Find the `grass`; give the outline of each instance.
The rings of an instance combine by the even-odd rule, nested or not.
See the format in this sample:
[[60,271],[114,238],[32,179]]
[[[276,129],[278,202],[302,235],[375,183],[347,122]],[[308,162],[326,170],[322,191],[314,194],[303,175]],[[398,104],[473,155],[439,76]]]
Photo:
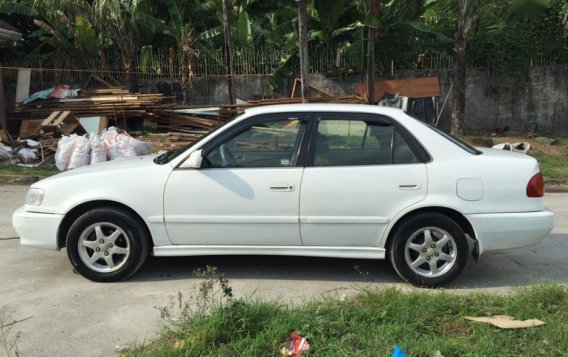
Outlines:
[[552,181],[556,183],[568,184],[568,155],[557,156],[553,155],[549,155],[539,152],[534,153],[530,153],[539,161],[540,168],[542,173],[548,181]]
[[56,167],[48,168],[32,168],[22,167],[14,165],[0,166],[0,176],[4,175],[9,176],[29,176],[38,177],[42,178],[54,175],[60,172]]
[[[519,290],[507,296],[483,294],[455,295],[442,291],[404,292],[394,289],[375,291],[364,291],[348,300],[330,299],[309,302],[299,307],[290,307],[283,304],[249,300],[230,299],[206,313],[187,314],[154,341],[122,351],[122,356],[276,356],[278,348],[293,330],[309,338],[311,347],[305,356],[390,356],[394,344],[398,344],[409,356],[434,356],[438,350],[444,356],[568,356],[568,287],[559,285],[539,285]],[[547,322],[543,326],[524,329],[504,330],[485,324],[465,320],[464,316],[487,316],[505,314],[521,320],[535,318]]]

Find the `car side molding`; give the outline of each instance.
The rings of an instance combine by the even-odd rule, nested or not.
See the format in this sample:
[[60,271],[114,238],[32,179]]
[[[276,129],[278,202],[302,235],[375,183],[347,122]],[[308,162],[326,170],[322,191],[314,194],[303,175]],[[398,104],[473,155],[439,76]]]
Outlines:
[[291,256],[320,257],[350,258],[363,259],[384,259],[386,250],[382,248],[374,247],[317,246],[251,246],[217,245],[178,245],[174,246],[153,247],[153,255],[158,257],[175,256],[193,256],[216,255],[268,255]]

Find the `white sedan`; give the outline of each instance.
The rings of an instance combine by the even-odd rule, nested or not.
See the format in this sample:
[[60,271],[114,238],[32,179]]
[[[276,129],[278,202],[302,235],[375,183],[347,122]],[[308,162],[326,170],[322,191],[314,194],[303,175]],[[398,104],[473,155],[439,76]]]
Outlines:
[[230,255],[285,255],[377,259],[388,259],[402,279],[419,286],[439,286],[454,280],[463,269],[470,254],[476,257],[488,251],[527,246],[539,243],[552,230],[554,214],[543,206],[544,183],[536,160],[529,156],[501,150],[474,148],[395,109],[361,105],[301,104],[252,108],[190,147],[160,155],[98,164],[62,173],[33,184],[27,194],[25,205],[13,214],[13,223],[24,245],[58,250],[64,247],[74,268],[86,278],[96,281],[115,281],[127,278],[137,271],[150,253],[156,256]]

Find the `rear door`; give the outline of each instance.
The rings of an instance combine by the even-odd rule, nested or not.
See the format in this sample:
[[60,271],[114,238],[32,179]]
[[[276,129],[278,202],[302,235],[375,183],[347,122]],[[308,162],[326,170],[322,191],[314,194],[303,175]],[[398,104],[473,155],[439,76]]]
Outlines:
[[425,198],[427,190],[427,174],[425,162],[429,161],[429,156],[408,132],[391,119],[376,115],[340,113],[322,113],[316,115],[312,132],[307,162],[302,181],[300,203],[300,228],[303,245],[311,246],[377,246],[387,225],[399,211]]

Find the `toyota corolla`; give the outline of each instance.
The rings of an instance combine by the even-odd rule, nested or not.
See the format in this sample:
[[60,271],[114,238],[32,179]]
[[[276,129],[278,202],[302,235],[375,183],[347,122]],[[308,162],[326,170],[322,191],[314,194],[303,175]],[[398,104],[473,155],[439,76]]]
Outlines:
[[388,259],[402,279],[418,286],[439,286],[454,280],[464,268],[470,254],[477,258],[485,252],[537,244],[551,232],[554,214],[544,207],[544,183],[537,161],[530,156],[501,150],[474,148],[395,109],[372,106],[328,104],[299,104],[252,108],[191,146],[159,155],[97,164],[59,174],[33,184],[27,193],[25,205],[13,214],[13,223],[24,245],[58,250],[65,247],[72,266],[87,279],[106,282],[126,279],[140,268],[149,254],[161,257],[207,255],[286,255],[367,259]]

